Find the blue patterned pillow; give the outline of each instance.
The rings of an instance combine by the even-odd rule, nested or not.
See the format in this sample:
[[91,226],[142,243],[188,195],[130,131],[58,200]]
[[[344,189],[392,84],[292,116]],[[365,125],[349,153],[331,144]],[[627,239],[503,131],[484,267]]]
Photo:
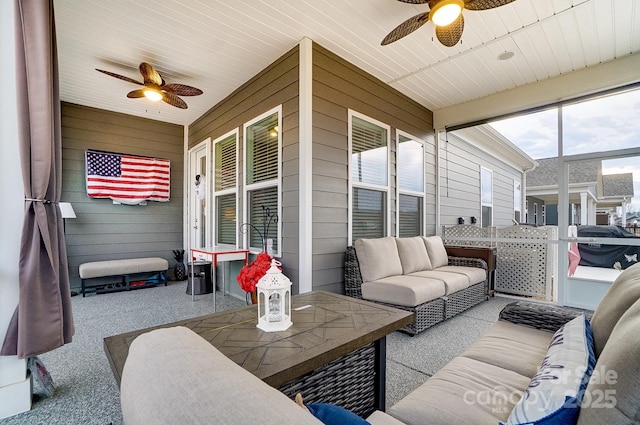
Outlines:
[[506,423],[508,425],[568,425],[576,423],[580,405],[587,385],[595,365],[595,361],[593,337],[589,322],[583,314],[567,323],[556,332],[551,340],[546,356],[536,375],[532,379],[523,396],[514,408]]
[[370,424],[368,422],[349,410],[343,408],[335,405],[324,403],[311,403],[306,405],[310,412],[318,419],[326,425],[341,425],[345,424],[364,425]]

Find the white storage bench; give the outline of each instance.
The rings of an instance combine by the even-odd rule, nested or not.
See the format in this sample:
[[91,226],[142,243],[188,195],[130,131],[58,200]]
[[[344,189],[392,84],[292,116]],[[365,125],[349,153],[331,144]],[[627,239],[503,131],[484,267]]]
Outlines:
[[[106,292],[128,290],[149,286],[153,286],[163,283],[167,286],[167,278],[168,262],[165,258],[151,257],[149,258],[141,258],[101,261],[84,263],[79,266],[79,273],[81,280],[81,291],[84,298],[87,288],[94,288],[96,292]],[[106,278],[109,277],[119,277],[120,281],[114,284],[105,284],[104,279],[98,283],[97,278]],[[146,273],[153,275],[132,281],[132,276]],[[90,279],[96,279],[95,284],[91,285]]]

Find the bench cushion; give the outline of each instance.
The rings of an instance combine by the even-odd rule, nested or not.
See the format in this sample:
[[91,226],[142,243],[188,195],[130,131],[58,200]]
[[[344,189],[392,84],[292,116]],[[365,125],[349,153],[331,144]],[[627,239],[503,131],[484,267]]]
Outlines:
[[437,298],[444,296],[446,292],[445,284],[442,280],[403,275],[397,275],[388,277],[371,282],[366,282],[362,284],[362,297],[367,300],[387,303],[410,307],[414,307]]
[[439,269],[434,270],[423,271],[412,273],[409,275],[424,278],[437,279],[444,282],[446,291],[446,295],[465,289],[469,287],[469,279],[466,275],[462,274],[446,272]]
[[156,257],[145,258],[127,259],[102,261],[85,263],[79,266],[79,274],[82,279],[86,279],[99,277],[139,273],[159,271],[166,271],[168,268],[168,260]]
[[396,240],[398,252],[401,262],[404,274],[409,274],[415,272],[432,269],[432,265],[429,259],[425,243],[420,236],[407,238],[397,238]]
[[382,237],[384,238],[366,239],[360,239],[356,240],[354,245],[356,250],[362,278],[364,282],[372,282],[390,276],[403,274],[402,266],[398,252],[396,242],[394,237]]

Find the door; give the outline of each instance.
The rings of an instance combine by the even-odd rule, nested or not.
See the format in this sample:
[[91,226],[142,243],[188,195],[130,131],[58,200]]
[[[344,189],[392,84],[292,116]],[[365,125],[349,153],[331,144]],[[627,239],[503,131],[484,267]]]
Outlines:
[[188,196],[189,198],[189,209],[188,213],[189,225],[189,246],[192,248],[202,248],[211,245],[210,236],[210,207],[209,203],[210,194],[209,175],[211,174],[209,168],[209,152],[210,140],[207,139],[189,151],[189,184],[190,188]]

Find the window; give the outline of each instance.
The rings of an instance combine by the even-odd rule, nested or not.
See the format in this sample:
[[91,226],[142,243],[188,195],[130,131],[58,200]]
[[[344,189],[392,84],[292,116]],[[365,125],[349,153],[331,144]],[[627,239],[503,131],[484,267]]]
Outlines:
[[389,127],[365,117],[357,116],[353,111],[349,111],[350,180],[351,186],[350,225],[350,243],[360,238],[372,238],[386,236],[389,228],[388,203],[389,187],[388,183]]
[[397,164],[398,186],[398,203],[397,234],[401,237],[407,237],[416,236],[424,234],[424,180],[425,176],[424,167],[424,146],[422,142],[417,141],[398,132],[398,149]]
[[215,165],[214,188],[215,215],[216,219],[215,238],[215,245],[222,244],[236,245],[237,227],[236,207],[237,191],[237,145],[238,135],[236,130],[230,134],[224,136],[214,142],[214,161]]
[[493,173],[491,170],[481,167],[481,223],[482,227],[488,227],[492,225],[493,196]]
[[514,218],[519,224],[521,221],[521,205],[522,201],[521,192],[521,184],[518,180],[514,180]]
[[[269,248],[273,256],[280,256],[280,219],[276,222],[265,217],[266,212],[280,216],[280,174],[281,118],[281,106],[245,125],[245,185],[244,189],[245,195],[246,222],[252,224],[255,228],[249,226],[245,243],[253,251],[263,251],[263,241]],[[260,233],[264,234],[265,241],[261,238]]]

